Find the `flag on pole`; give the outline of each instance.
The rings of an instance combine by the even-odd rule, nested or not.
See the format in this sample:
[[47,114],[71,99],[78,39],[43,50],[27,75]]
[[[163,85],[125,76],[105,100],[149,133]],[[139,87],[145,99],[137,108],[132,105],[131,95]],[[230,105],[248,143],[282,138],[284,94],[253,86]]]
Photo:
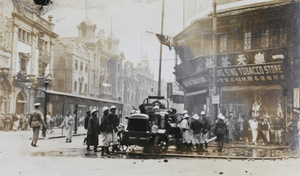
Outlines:
[[173,44],[173,37],[165,35],[157,34],[156,35],[158,39],[159,39],[160,43],[169,47],[169,49],[170,51]]

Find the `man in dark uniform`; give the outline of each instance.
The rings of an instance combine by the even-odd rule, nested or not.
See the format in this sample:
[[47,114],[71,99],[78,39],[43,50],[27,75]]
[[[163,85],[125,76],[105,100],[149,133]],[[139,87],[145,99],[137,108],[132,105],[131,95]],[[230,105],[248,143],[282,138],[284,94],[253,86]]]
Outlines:
[[36,145],[38,140],[40,128],[42,124],[43,125],[45,126],[45,123],[42,117],[43,117],[43,116],[39,109],[40,103],[36,103],[34,104],[35,110],[31,113],[30,117],[29,122],[30,127],[33,128],[33,136],[31,145],[34,147],[37,147],[37,145]]
[[110,113],[111,112],[108,116],[109,125],[110,127],[110,131],[112,131],[112,137],[111,141],[113,144],[113,151],[112,149],[113,153],[115,151],[120,151],[120,150],[117,146],[118,142],[117,144],[117,134],[118,130],[117,128],[119,125],[119,118],[117,114],[116,113],[116,106],[112,105],[110,109]]
[[[86,113],[86,116],[84,120],[84,129],[88,130],[88,126],[89,120],[91,116],[90,110],[89,109]],[[87,135],[84,139],[83,143],[85,144],[87,141]],[[88,147],[87,145],[87,150],[90,151],[89,145]]]
[[87,134],[87,150],[89,150],[89,148],[91,145],[94,146],[94,152],[97,152],[98,141],[98,137],[99,131],[98,132],[99,126],[99,122],[97,116],[98,109],[93,109],[91,113],[93,117],[89,118]]

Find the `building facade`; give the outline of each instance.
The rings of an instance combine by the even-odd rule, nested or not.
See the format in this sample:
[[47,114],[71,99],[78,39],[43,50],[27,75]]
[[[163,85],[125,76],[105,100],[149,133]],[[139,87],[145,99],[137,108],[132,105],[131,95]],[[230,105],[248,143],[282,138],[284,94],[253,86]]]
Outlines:
[[299,58],[295,51],[298,50],[298,39],[299,35],[297,23],[297,16],[299,13],[298,4],[290,1],[268,2],[243,6],[233,6],[227,9],[217,10],[217,91],[220,97],[213,97],[213,70],[212,21],[211,15],[204,17],[195,21],[175,37],[175,49],[180,58],[182,63],[175,67],[176,80],[184,88],[185,94],[185,108],[192,114],[196,113],[198,114],[203,110],[208,112],[211,119],[215,121],[216,117],[212,117],[212,103],[218,104],[218,111],[239,121],[244,121],[253,116],[270,117],[272,121],[277,115],[285,120],[285,125],[291,119],[293,99],[293,80],[292,76],[296,69],[294,63],[298,62]]
[[122,66],[122,61],[125,59],[123,53],[118,50],[119,40],[112,34],[108,37],[106,37],[103,30],[100,30],[95,36],[97,27],[94,23],[87,18],[86,18],[77,26],[78,30],[78,37],[61,37],[55,40],[55,52],[54,77],[55,79],[52,91],[50,92],[51,96],[50,104],[52,104],[54,114],[63,114],[67,111],[73,112],[77,115],[83,116],[86,110],[96,108],[101,108],[106,105],[107,106],[116,105],[118,108],[119,114],[122,114],[122,91],[123,87],[121,83],[123,73]]
[[5,0],[0,2],[1,14],[0,13],[1,29],[0,69],[1,71],[0,86],[0,112],[21,113],[28,113],[33,109],[32,105],[36,102],[40,102],[44,104],[45,98],[45,94],[38,89],[45,89],[45,84],[44,83],[53,78],[52,72],[53,64],[53,49],[54,39],[59,36],[53,32],[54,26],[51,15],[48,20],[36,15],[35,11],[26,6],[23,2],[14,0]]
[[123,82],[124,88],[123,93],[124,91],[123,98],[124,102],[123,107],[124,116],[128,116],[133,109],[138,109],[139,105],[141,105],[145,99],[149,96],[157,95],[157,81],[154,80],[154,76],[150,69],[149,62],[147,55],[144,55],[143,59],[134,67],[134,63],[127,61],[124,64],[124,71]]

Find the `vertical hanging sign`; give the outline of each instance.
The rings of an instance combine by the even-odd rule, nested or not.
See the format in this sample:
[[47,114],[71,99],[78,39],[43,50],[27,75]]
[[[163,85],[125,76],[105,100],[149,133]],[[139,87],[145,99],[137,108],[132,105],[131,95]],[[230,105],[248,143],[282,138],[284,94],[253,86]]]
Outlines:
[[167,99],[168,97],[171,101],[172,99],[173,92],[172,83],[167,83]]

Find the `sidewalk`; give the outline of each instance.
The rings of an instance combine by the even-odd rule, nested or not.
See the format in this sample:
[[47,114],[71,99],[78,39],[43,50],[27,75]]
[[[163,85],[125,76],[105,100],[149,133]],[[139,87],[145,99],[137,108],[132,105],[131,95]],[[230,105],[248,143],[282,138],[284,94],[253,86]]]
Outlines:
[[[61,128],[56,127],[52,130],[54,131],[51,133],[50,132],[46,133],[46,139],[53,139],[60,138],[64,138],[66,134],[66,130]],[[74,130],[73,131],[73,136],[79,136],[86,135],[86,131],[83,126],[79,126],[75,135]]]

